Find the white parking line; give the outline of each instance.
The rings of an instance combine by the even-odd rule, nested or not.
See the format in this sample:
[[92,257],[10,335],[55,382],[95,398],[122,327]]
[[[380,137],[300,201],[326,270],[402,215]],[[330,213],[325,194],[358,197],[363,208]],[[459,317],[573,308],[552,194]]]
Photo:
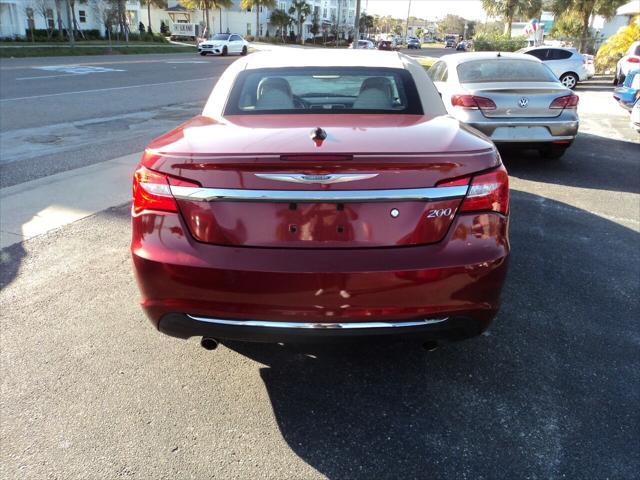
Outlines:
[[17,78],[14,80],[19,81],[23,80],[42,79],[46,79],[63,77],[76,76],[76,74],[64,74],[60,75],[53,75],[43,76],[27,77],[23,77]]
[[98,89],[86,90],[67,92],[21,97],[17,97],[4,99],[0,99],[0,102],[4,102],[34,99],[51,97],[69,95],[73,95],[87,93],[92,93],[110,91],[127,89],[157,86],[191,82],[201,82],[205,80],[210,80],[217,77],[206,77],[195,79],[183,80],[168,82],[136,85]]

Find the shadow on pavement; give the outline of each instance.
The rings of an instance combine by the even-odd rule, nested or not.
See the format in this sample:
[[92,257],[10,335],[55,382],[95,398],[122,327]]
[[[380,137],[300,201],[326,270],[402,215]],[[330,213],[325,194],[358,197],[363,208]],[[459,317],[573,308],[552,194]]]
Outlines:
[[635,193],[640,192],[640,163],[638,159],[640,152],[640,144],[583,133],[580,133],[572,145],[561,159],[553,160],[544,159],[535,150],[521,151],[513,149],[500,149],[509,175],[528,180],[575,187]]
[[17,275],[23,260],[26,254],[22,243],[17,243],[1,250],[0,251],[0,289],[2,289],[9,285]]
[[426,353],[419,346],[406,344],[327,346],[290,346],[224,343],[230,348],[265,365],[261,372],[281,433],[294,452],[329,479],[414,478],[633,478],[640,469],[640,452],[637,429],[640,419],[640,368],[638,319],[640,315],[640,260],[639,233],[571,206],[514,190],[512,205],[512,248],[511,269],[503,297],[503,309],[488,335]]

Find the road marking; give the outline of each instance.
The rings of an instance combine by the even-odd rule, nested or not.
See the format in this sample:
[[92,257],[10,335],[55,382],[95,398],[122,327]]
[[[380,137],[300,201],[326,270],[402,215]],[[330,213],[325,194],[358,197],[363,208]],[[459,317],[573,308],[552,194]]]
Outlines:
[[22,77],[14,79],[17,81],[26,80],[39,79],[43,79],[56,78],[63,77],[76,76],[73,74],[62,74],[60,75],[50,75],[46,76],[26,77]]
[[[168,58],[164,56],[161,58],[146,60],[124,60],[102,61],[98,60],[90,62],[78,63],[75,65],[119,65],[138,64],[161,63],[167,62]],[[19,70],[35,68],[39,65],[29,64],[28,65],[12,66],[0,66],[0,71]],[[225,57],[219,57],[215,63],[225,62],[225,65],[228,60],[229,64],[237,59],[234,57],[228,57],[224,60]],[[193,55],[190,53],[178,53],[176,54],[167,54],[170,55],[178,55],[182,56]],[[135,55],[125,55],[130,57]],[[2,60],[5,62],[8,60],[4,59]]]
[[44,66],[40,67],[33,67],[34,69],[47,71],[48,72],[59,72],[80,75],[95,73],[120,72],[124,72],[126,70],[103,67],[72,64],[70,65]]
[[28,80],[64,77],[78,75],[84,75],[96,73],[124,72],[127,70],[81,65],[62,65],[58,66],[52,66],[32,67],[33,69],[46,71],[47,72],[61,72],[64,74],[60,75],[38,76],[16,78],[16,80]]
[[127,89],[157,86],[191,82],[202,82],[206,80],[211,80],[218,77],[204,77],[206,78],[193,79],[159,83],[114,87],[99,89],[87,90],[49,94],[10,98],[4,99],[0,99],[0,102],[4,102],[34,99],[51,97],[69,95],[73,95],[87,93],[92,93],[110,91]]

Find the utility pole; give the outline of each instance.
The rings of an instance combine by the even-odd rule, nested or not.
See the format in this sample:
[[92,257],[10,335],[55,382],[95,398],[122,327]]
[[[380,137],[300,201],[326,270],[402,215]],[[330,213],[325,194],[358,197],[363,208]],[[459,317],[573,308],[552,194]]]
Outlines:
[[338,40],[340,32],[340,18],[341,10],[342,0],[338,0],[337,18],[336,25],[336,47],[339,45]]
[[409,34],[408,33],[409,21],[411,6],[411,0],[409,0],[408,8],[407,17],[405,28],[405,42]]
[[74,47],[75,38],[74,37],[74,30],[72,22],[71,8],[70,4],[70,0],[66,0],[66,13],[68,26],[67,30],[69,41],[70,47]]
[[358,48],[358,43],[360,35],[359,25],[360,23],[361,0],[356,0],[355,24],[354,37],[354,42],[353,44],[354,48]]

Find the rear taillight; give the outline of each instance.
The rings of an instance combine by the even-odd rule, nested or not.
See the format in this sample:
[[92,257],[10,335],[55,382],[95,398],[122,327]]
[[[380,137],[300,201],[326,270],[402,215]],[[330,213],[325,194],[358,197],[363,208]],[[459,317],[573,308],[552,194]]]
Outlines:
[[551,109],[576,108],[578,104],[579,100],[578,96],[573,94],[569,94],[555,99],[551,103],[549,107]]
[[177,212],[177,205],[171,193],[167,176],[150,170],[142,166],[134,172],[133,187],[133,209],[134,213],[139,213],[145,210],[155,210],[173,212]]
[[640,63],[640,58],[636,57],[629,57],[627,60],[627,62],[632,63]]
[[[508,175],[506,170],[503,165],[489,172],[472,177],[470,181],[470,185],[466,195],[459,209],[460,212],[493,211],[507,215],[509,207],[509,192]],[[462,185],[469,183],[469,179],[465,178],[438,184],[438,186],[451,186]]]
[[[170,189],[169,176],[161,173],[150,170],[141,165],[134,173],[133,184],[133,212],[137,214],[145,210],[149,210],[169,212],[178,212],[178,207]],[[171,185],[190,186],[198,187],[198,184],[186,181],[181,179],[171,178]]]
[[473,109],[492,110],[496,109],[496,105],[493,100],[484,97],[469,95],[453,95],[451,98],[451,102],[453,106],[458,107],[465,109]]

